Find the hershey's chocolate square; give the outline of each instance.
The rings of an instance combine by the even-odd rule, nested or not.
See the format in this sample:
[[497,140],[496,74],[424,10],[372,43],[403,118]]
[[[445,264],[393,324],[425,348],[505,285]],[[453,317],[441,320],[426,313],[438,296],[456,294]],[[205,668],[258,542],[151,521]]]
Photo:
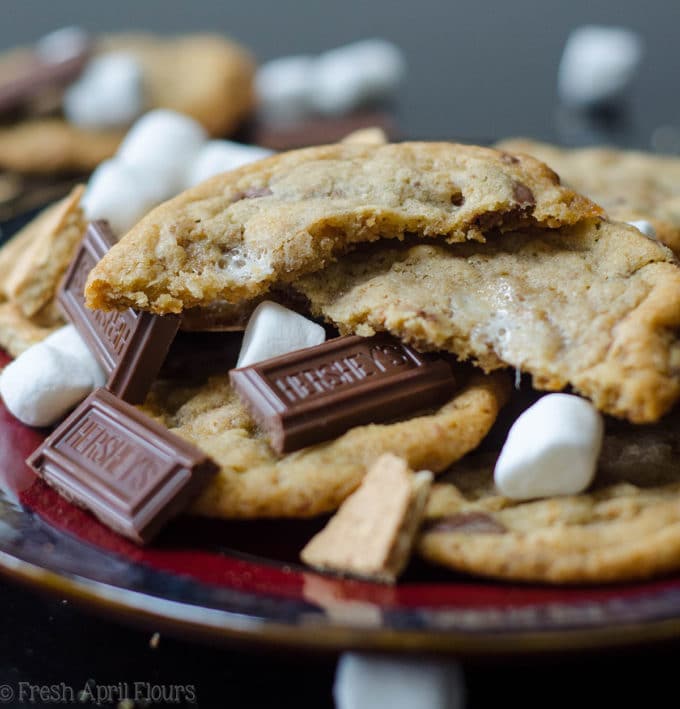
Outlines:
[[217,465],[205,454],[103,388],[98,388],[60,425],[26,461],[43,479],[70,501],[88,510],[110,528],[138,543],[149,542],[166,522],[186,507],[218,469]]
[[179,327],[180,317],[173,315],[160,316],[128,309],[124,311],[89,310],[84,303],[84,287],[90,271],[117,240],[106,221],[95,221],[90,223],[84,237],[59,289],[58,301],[67,318],[74,324],[108,375],[107,388],[129,403],[141,403],[160,369]]
[[291,451],[338,436],[354,426],[391,420],[443,403],[455,390],[455,380],[449,363],[434,355],[421,354],[387,334],[368,337],[349,336],[332,339],[322,344],[231,371],[230,376],[231,383],[257,422],[269,434],[271,446],[279,453]]

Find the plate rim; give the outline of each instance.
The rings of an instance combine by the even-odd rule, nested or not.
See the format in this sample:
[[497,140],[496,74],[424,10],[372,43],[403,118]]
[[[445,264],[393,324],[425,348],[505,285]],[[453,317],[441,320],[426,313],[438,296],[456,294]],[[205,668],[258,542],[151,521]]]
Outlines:
[[178,637],[232,644],[241,643],[262,647],[293,647],[305,651],[343,652],[348,651],[415,652],[453,654],[459,657],[520,657],[540,653],[565,654],[591,650],[625,648],[680,639],[680,617],[596,627],[540,631],[510,630],[499,632],[424,629],[420,630],[359,627],[320,624],[315,622],[288,624],[266,619],[259,619],[232,611],[177,601],[76,575],[59,573],[0,549],[0,576],[38,591],[66,598],[76,606],[147,628],[161,629]]

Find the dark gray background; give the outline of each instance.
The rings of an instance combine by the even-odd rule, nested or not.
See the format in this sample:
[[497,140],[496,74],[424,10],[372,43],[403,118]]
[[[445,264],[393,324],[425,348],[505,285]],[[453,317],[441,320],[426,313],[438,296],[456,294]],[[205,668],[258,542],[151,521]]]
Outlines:
[[534,0],[385,0],[362,2],[358,0],[321,0],[220,2],[216,0],[119,0],[111,3],[94,0],[0,0],[0,48],[34,39],[60,25],[78,24],[92,30],[148,29],[165,33],[204,30],[226,32],[251,47],[261,61],[291,53],[315,52],[363,37],[382,36],[395,41],[407,54],[409,73],[397,104],[404,132],[407,137],[484,139],[519,134],[571,142],[588,142],[601,137],[584,134],[579,126],[566,128],[557,121],[555,78],[562,47],[571,28],[586,23],[618,24],[639,30],[647,44],[644,64],[632,92],[630,124],[602,134],[602,139],[649,147],[652,131],[661,124],[680,124],[678,90],[680,82],[680,1],[674,0],[564,0],[557,2]]

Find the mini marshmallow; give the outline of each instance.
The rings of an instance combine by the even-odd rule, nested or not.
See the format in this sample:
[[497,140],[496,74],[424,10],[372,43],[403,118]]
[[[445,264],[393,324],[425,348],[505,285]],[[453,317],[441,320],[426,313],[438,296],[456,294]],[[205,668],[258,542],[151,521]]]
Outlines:
[[325,341],[325,331],[323,327],[299,314],[271,301],[264,301],[254,309],[246,327],[236,367],[242,367],[297,350],[321,344]]
[[290,56],[273,60],[262,65],[256,74],[255,87],[261,112],[271,119],[280,120],[291,120],[299,117],[310,111],[310,97],[313,90],[312,80],[315,58],[308,56]]
[[63,100],[64,113],[69,122],[82,127],[100,129],[129,125],[142,111],[144,104],[142,67],[132,55],[122,52],[114,52],[97,57],[90,61],[82,75],[66,90]]
[[118,237],[122,236],[156,205],[175,194],[174,183],[162,170],[151,169],[145,170],[128,165],[114,159],[102,162],[92,174],[81,202],[85,214],[88,220],[103,219],[108,220],[113,231]]
[[625,28],[598,26],[583,26],[573,31],[567,39],[558,70],[558,92],[561,99],[565,104],[577,107],[587,107],[605,104],[619,98],[628,87],[641,61],[643,50],[642,40],[638,34]]
[[235,169],[241,166],[264,158],[274,154],[271,150],[257,146],[242,144],[225,140],[213,140],[205,143],[196,155],[193,161],[189,166],[185,186],[189,187],[199,183],[215,175]]
[[326,52],[319,57],[314,67],[310,100],[314,108],[320,112],[329,115],[344,114],[368,101],[375,101],[387,98],[396,90],[405,73],[405,62],[402,52],[392,43],[379,39],[368,39]]
[[72,325],[60,329],[45,340],[29,348],[7,366],[0,376],[0,395],[9,411],[18,419],[28,425],[41,427],[51,425],[59,420],[90,393],[95,387],[103,385],[105,378],[104,373]]
[[635,220],[627,222],[627,223],[640,231],[644,235],[651,239],[656,240],[657,236],[656,231],[653,225],[649,222],[645,220]]
[[462,669],[456,662],[398,656],[391,657],[353,653],[345,653],[340,658],[336,671],[333,693],[337,709],[373,709],[377,707],[389,707],[393,709],[412,709],[416,707],[431,709],[459,709],[465,706],[465,687]]
[[116,157],[118,161],[129,166],[163,175],[164,180],[170,187],[170,193],[175,194],[181,190],[185,183],[188,166],[195,160],[198,153],[203,147],[207,137],[206,131],[198,122],[191,118],[170,110],[160,109],[148,112],[132,126],[118,150]]
[[580,397],[566,394],[551,394],[543,397],[520,415],[511,428],[495,467],[494,476],[496,485],[503,496],[519,500],[553,496],[577,494],[585,490],[591,483],[595,472],[603,438],[604,424],[600,414],[590,402]]
[[35,46],[35,52],[43,61],[54,64],[64,62],[80,55],[90,46],[90,38],[87,32],[78,26],[67,26],[54,31],[40,38]]

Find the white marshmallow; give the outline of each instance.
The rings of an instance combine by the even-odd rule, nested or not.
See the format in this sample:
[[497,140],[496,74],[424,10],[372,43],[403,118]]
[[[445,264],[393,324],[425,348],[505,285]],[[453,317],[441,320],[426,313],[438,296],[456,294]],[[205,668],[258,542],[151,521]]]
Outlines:
[[115,159],[102,162],[91,176],[81,203],[88,220],[103,219],[108,220],[113,231],[118,237],[122,236],[156,205],[175,194],[174,184],[162,170],[149,169],[145,170],[128,165]]
[[90,41],[88,33],[84,30],[76,26],[67,26],[54,31],[40,38],[35,46],[35,52],[42,60],[48,63],[61,63],[80,55],[88,48]]
[[588,487],[594,476],[602,443],[604,426],[601,416],[592,404],[581,397],[565,394],[551,394],[543,397],[520,415],[511,428],[495,467],[494,476],[496,485],[502,495],[515,499],[528,499],[558,495],[578,494]]
[[587,107],[609,102],[621,96],[629,85],[641,61],[643,50],[642,38],[636,33],[624,28],[588,25],[574,30],[567,39],[558,70],[558,92],[561,99],[565,104],[577,107]]
[[633,221],[626,222],[640,231],[644,235],[651,239],[656,240],[657,236],[656,231],[653,225],[649,222],[645,220],[633,220]]
[[185,186],[189,187],[199,183],[215,175],[235,169],[242,165],[250,163],[272,155],[273,151],[257,146],[242,144],[225,140],[213,140],[205,143],[196,155],[193,161],[189,166]]
[[120,162],[133,167],[154,172],[163,175],[165,183],[170,185],[172,195],[182,190],[185,183],[187,171],[207,139],[206,131],[198,122],[191,118],[170,110],[159,109],[148,112],[132,126],[118,150],[116,158]]
[[271,119],[280,120],[297,118],[310,111],[310,97],[313,90],[312,82],[315,59],[309,56],[290,56],[273,60],[261,66],[256,75],[255,87],[261,112]]
[[337,709],[373,709],[377,707],[389,707],[393,709],[412,709],[416,707],[431,709],[457,709],[465,706],[465,687],[462,669],[457,663],[419,658],[375,656],[355,653],[345,653],[340,658],[336,671],[333,693]]
[[47,337],[42,343],[63,353],[73,355],[81,364],[81,366],[87,368],[92,379],[94,388],[102,386],[106,383],[106,374],[96,358],[73,324],[69,324],[60,328]]
[[8,410],[23,423],[33,426],[46,426],[55,423],[82,400],[97,386],[101,386],[105,380],[105,375],[72,326],[67,326],[50,336],[51,342],[44,341],[29,348],[6,367],[0,376],[0,394]]
[[356,108],[367,101],[384,99],[390,96],[397,88],[405,72],[405,62],[402,52],[392,43],[379,39],[368,39],[326,52],[320,56],[314,67],[310,100],[314,108],[322,113],[330,115],[344,114]]
[[263,301],[253,312],[246,327],[238,360],[237,367],[242,367],[297,350],[317,345],[325,341],[325,332],[323,327],[299,314],[271,301]]
[[316,58],[308,56],[293,56],[280,58],[267,63],[260,68],[256,77],[256,89],[261,111],[269,117],[280,120],[297,118],[316,111],[330,115],[342,115],[368,101],[379,100],[389,97],[397,88],[405,72],[405,62],[403,54],[394,44],[382,39],[369,39],[350,44],[324,53]]
[[63,100],[63,110],[68,121],[78,126],[89,128],[107,128],[129,125],[142,111],[144,106],[143,83],[143,71],[141,65],[132,55],[122,52],[114,52],[97,57],[90,61],[82,75],[66,90]]

